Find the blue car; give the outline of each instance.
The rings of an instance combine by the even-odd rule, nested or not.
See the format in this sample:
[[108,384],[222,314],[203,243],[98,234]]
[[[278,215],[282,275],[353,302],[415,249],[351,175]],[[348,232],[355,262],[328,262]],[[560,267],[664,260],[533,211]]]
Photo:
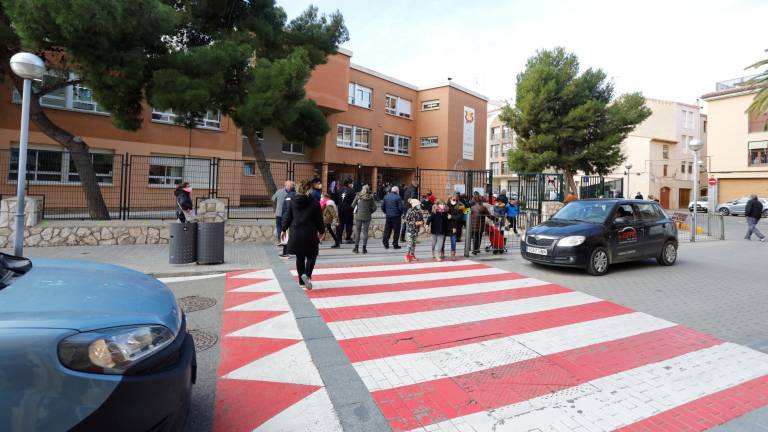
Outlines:
[[196,378],[196,360],[193,340],[187,331],[185,317],[176,302],[173,293],[163,284],[150,276],[112,265],[66,260],[35,260],[34,265],[28,259],[2,254],[0,258],[0,431],[174,431],[182,429],[189,409],[191,388]]

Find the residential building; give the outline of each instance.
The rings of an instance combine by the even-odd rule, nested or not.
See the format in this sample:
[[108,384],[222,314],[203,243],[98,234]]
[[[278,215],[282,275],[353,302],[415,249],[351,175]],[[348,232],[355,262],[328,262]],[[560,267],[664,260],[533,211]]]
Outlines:
[[515,148],[515,144],[514,131],[500,120],[499,116],[505,103],[503,102],[495,102],[489,107],[487,119],[487,163],[486,168],[491,171],[493,180],[492,185],[494,193],[498,193],[502,190],[518,192],[518,178],[517,173],[510,170],[508,162],[508,152]]
[[[638,191],[645,197],[651,195],[660,200],[662,207],[674,209],[687,207],[692,197],[693,179],[693,154],[688,148],[688,143],[694,139],[706,140],[706,119],[697,105],[647,98],[645,103],[652,111],[652,115],[632,131],[622,144],[622,150],[627,159],[625,163],[615,169],[611,177],[624,177],[624,196],[634,197]],[[706,194],[706,164],[702,163],[700,174],[701,193]],[[705,145],[705,149],[699,152],[700,160],[706,161],[707,150]],[[625,167],[628,163],[632,166],[627,172]]]
[[[314,100],[325,114],[331,129],[320,146],[312,149],[285,140],[276,129],[266,129],[259,134],[267,159],[273,162],[270,169],[278,184],[288,176],[288,164],[280,161],[290,161],[296,178],[322,177],[325,187],[350,175],[361,184],[406,183],[413,178],[416,168],[439,170],[481,170],[485,168],[486,125],[474,120],[486,117],[486,98],[449,80],[440,84],[418,87],[352,63],[351,52],[342,49],[314,70],[306,88],[308,97]],[[109,113],[99,107],[88,88],[79,85],[61,89],[41,99],[51,120],[90,145],[95,167],[108,208],[116,207],[122,186],[120,180],[125,154],[142,155],[131,159],[131,187],[143,187],[147,201],[173,199],[168,189],[184,180],[192,182],[193,187],[207,188],[213,171],[220,177],[224,168],[230,169],[227,179],[218,179],[217,186],[227,188],[224,194],[231,205],[267,195],[265,184],[255,165],[252,150],[230,118],[210,111],[196,129],[187,129],[174,123],[175,113],[157,111],[146,105],[141,126],[137,131],[119,130],[112,126]],[[31,124],[28,146],[32,152],[29,161],[30,194],[44,195],[47,207],[69,206],[76,197],[78,207],[84,206],[77,175],[67,152]],[[18,154],[20,98],[6,77],[0,98],[0,196],[14,194]],[[442,177],[423,187],[435,189],[436,194],[445,195],[462,180]],[[45,80],[56,79],[60,72],[50,70]],[[213,169],[210,162],[215,159],[224,160]],[[62,187],[73,193],[58,193]]]
[[746,112],[758,90],[753,87],[743,86],[747,78],[717,82],[716,91],[703,95],[702,99],[707,102],[708,114],[708,154],[709,174],[716,179],[716,197],[718,202],[724,202],[753,194],[768,198],[768,113],[754,115]]

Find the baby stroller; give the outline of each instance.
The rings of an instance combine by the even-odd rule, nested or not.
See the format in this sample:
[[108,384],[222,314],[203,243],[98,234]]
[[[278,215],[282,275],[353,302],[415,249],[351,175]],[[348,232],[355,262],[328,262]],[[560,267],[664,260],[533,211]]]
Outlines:
[[493,222],[488,224],[486,230],[488,234],[490,242],[489,246],[486,247],[486,251],[495,254],[493,255],[507,253],[505,231],[506,211],[506,203],[498,202],[494,206],[494,215],[497,218]]

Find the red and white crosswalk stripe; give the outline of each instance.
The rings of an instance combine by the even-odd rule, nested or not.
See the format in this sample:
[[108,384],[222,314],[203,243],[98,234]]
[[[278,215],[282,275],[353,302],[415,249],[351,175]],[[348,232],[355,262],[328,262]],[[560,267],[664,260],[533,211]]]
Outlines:
[[467,261],[454,262],[327,267],[318,270],[313,279],[316,287],[309,295],[394,430],[509,431],[546,430],[624,430],[628,431],[705,430],[768,403],[768,359],[767,355],[607,301],[546,282]]
[[341,431],[341,427],[325,388],[296,323],[296,319],[272,271],[268,269],[227,274],[225,282],[224,309],[222,320],[222,348],[218,373],[214,426],[215,431]]

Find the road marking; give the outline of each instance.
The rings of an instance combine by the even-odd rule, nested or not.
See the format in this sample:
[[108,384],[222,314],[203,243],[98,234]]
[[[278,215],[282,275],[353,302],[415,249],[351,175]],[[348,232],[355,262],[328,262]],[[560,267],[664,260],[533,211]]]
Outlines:
[[[436,268],[456,267],[476,265],[479,263],[469,260],[460,260],[456,261],[429,261],[409,263],[402,262],[386,264],[367,264],[355,265],[333,266],[316,267],[313,272],[313,277],[324,275],[331,275],[355,273],[364,273],[384,271],[401,270]],[[296,270],[291,270],[291,275],[297,276]]]
[[392,284],[422,281],[426,279],[433,280],[438,280],[456,278],[475,278],[487,275],[502,274],[509,274],[505,271],[497,268],[482,265],[470,270],[456,270],[439,272],[427,275],[423,274],[412,274],[405,272],[397,275],[374,277],[367,278],[362,275],[360,277],[337,280],[312,282],[314,289],[321,289],[355,287],[363,285]]
[[170,277],[158,278],[159,281],[166,284],[192,281],[201,280],[222,277],[226,275],[226,273],[215,273],[217,274],[198,275],[188,276]]

